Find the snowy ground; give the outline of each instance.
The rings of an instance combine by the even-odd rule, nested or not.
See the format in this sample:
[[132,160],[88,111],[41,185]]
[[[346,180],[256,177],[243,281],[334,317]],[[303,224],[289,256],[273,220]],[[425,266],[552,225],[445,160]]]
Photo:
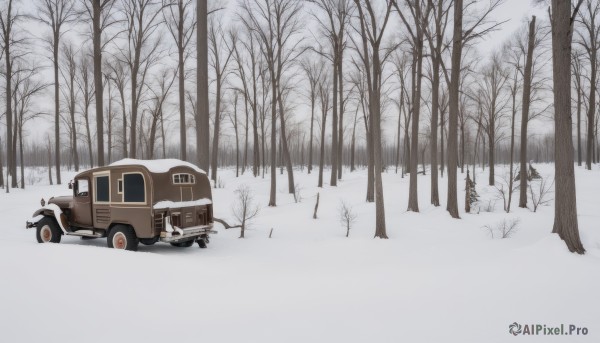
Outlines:
[[[297,204],[287,192],[287,176],[278,175],[278,207],[263,209],[244,239],[238,239],[239,231],[219,228],[208,249],[180,249],[168,245],[140,246],[139,253],[107,249],[105,239],[86,241],[64,236],[61,244],[36,244],[34,230],[24,230],[24,223],[39,205],[40,198],[70,193],[66,186],[30,186],[24,191],[15,190],[9,195],[0,192],[0,342],[265,342],[598,342],[600,338],[600,206],[600,170],[586,171],[577,167],[577,186],[580,227],[587,255],[572,255],[556,235],[552,235],[553,206],[541,207],[537,213],[516,208],[518,193],[511,214],[503,213],[501,200],[497,201],[494,213],[461,214],[463,220],[452,220],[442,207],[429,206],[429,176],[419,176],[420,213],[406,213],[408,180],[390,172],[384,176],[386,215],[389,240],[374,239],[374,204],[365,204],[366,170],[346,174],[338,187],[316,188],[317,175],[296,171],[296,182],[302,186],[302,202]],[[269,180],[244,176],[236,179],[230,170],[220,172],[225,188],[214,190],[215,216],[230,218],[234,191],[240,184],[249,184],[261,206],[268,203]],[[512,322],[556,326],[572,324],[589,329],[586,336],[533,336],[513,337],[508,330]],[[501,223],[506,218],[520,218],[519,229],[510,239],[492,239],[484,226]],[[341,199],[353,207],[359,217],[348,239],[340,224],[338,210]],[[488,172],[478,171],[478,189],[485,207],[496,195],[493,188],[485,186]],[[48,182],[42,170],[27,172],[31,181]],[[318,220],[311,219],[317,191],[321,196]],[[552,177],[552,165],[537,165],[542,175]],[[440,198],[445,204],[445,179],[441,179]],[[459,195],[461,211],[465,192]],[[273,238],[267,238],[272,227]]]

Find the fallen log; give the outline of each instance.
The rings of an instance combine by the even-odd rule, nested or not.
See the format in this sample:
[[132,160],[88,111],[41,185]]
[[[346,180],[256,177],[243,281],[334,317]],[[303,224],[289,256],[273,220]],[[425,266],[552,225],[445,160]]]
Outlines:
[[225,229],[240,228],[241,228],[241,224],[236,225],[232,225],[228,224],[225,220],[214,217],[213,218],[214,221],[219,223],[223,225]]

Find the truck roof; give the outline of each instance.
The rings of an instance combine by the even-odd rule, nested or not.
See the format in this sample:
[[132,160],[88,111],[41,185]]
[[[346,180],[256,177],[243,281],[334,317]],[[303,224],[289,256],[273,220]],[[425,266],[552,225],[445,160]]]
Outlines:
[[134,165],[141,166],[145,167],[149,172],[154,173],[167,173],[172,169],[178,167],[188,167],[194,170],[199,173],[206,174],[206,172],[195,165],[194,164],[176,159],[141,160],[126,158],[115,162],[109,165],[109,167],[124,166],[130,166]]

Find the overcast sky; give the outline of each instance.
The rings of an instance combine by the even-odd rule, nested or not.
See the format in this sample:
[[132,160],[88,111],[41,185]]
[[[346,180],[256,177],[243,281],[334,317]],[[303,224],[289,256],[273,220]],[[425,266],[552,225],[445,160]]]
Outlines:
[[[537,15],[540,20],[547,21],[548,17],[546,5],[534,5],[531,0],[507,0],[504,4],[494,12],[494,19],[500,21],[507,20],[498,31],[492,33],[476,43],[477,50],[482,57],[486,57],[501,48],[502,44],[520,27],[533,15]],[[30,139],[36,136],[42,139],[47,131],[52,127],[51,118],[49,117],[45,120],[38,120],[35,124],[28,128]],[[51,91],[49,89],[48,93],[40,102],[39,107],[51,110],[53,98]],[[229,0],[225,15],[231,16],[237,6],[237,1],[233,0]],[[45,28],[39,24],[27,27],[33,34],[40,35],[44,32]],[[27,11],[34,11],[34,1],[23,1],[22,4]],[[304,106],[297,106],[296,116],[304,116],[308,109]],[[551,126],[546,123],[540,123],[541,130],[548,131]],[[39,45],[36,50],[41,54],[47,54]],[[48,77],[51,81],[51,70],[47,70]],[[228,17],[223,21],[228,22]],[[489,0],[482,0],[483,3]],[[172,91],[176,92],[175,87]],[[44,62],[48,62],[45,58]]]

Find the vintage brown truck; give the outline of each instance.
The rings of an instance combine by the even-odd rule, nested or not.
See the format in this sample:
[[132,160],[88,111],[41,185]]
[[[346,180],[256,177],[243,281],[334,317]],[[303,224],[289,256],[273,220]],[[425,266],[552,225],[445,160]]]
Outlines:
[[141,160],[125,159],[104,167],[94,168],[78,174],[69,185],[73,195],[50,198],[45,206],[35,211],[33,218],[26,223],[27,228],[36,228],[36,236],[39,243],[60,243],[62,235],[79,236],[85,239],[106,237],[109,248],[137,250],[139,243],[151,245],[157,242],[166,242],[177,247],[190,247],[195,241],[203,249],[209,241],[209,235],[213,233],[213,210],[211,186],[206,173],[193,164],[177,160]]

